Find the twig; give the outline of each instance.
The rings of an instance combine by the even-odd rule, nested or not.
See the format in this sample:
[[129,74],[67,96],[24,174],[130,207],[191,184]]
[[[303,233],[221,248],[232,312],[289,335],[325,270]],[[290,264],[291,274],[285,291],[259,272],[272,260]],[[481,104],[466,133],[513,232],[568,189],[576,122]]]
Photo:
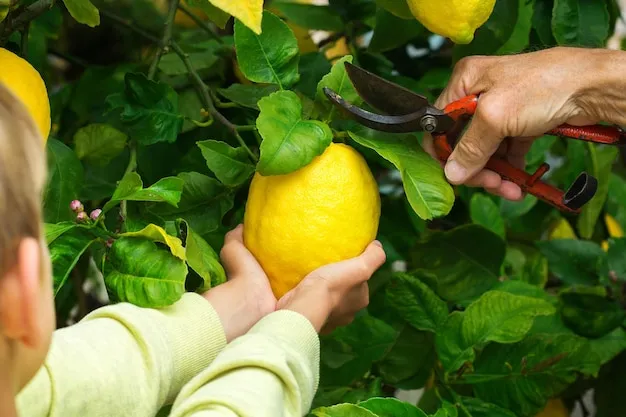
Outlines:
[[181,2],[178,6],[179,9],[190,17],[197,25],[203,29],[214,39],[220,44],[224,44],[223,40],[206,22],[202,20],[191,11],[187,6],[182,3]]
[[174,24],[175,15],[177,11],[179,4],[179,0],[170,0],[170,5],[163,37],[158,48],[155,56],[148,73],[148,77],[150,80],[154,79],[160,60],[164,52],[168,49],[172,36],[172,31]]
[[14,31],[21,29],[39,16],[52,8],[56,0],[39,0],[22,9],[15,17],[11,13],[0,25],[0,45],[3,45]]
[[[137,167],[137,149],[135,141],[130,141],[130,157],[129,162],[122,178],[131,172],[135,171]],[[125,223],[127,216],[127,201],[123,200],[120,205],[120,215]]]

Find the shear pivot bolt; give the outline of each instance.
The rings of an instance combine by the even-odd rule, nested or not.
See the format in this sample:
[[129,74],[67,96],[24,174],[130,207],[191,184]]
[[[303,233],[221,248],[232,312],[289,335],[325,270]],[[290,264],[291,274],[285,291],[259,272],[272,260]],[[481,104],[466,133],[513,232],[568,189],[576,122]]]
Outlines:
[[420,123],[422,128],[427,132],[432,132],[436,129],[437,125],[437,121],[435,117],[431,116],[425,116],[421,119]]

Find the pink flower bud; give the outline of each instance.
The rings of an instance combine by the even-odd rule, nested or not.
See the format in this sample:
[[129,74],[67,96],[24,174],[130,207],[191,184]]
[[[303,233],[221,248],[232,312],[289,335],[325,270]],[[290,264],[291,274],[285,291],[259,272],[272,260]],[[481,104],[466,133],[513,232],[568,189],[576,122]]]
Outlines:
[[90,214],[90,218],[95,221],[97,220],[102,213],[102,210],[100,209],[94,209]]
[[88,218],[87,214],[83,211],[82,211],[78,213],[76,218],[78,222],[85,222],[89,219]]
[[115,241],[111,238],[106,241],[106,246],[109,248],[111,248],[114,242]]
[[71,210],[77,213],[83,212],[84,210],[84,208],[82,204],[79,200],[73,200],[70,204],[70,206]]

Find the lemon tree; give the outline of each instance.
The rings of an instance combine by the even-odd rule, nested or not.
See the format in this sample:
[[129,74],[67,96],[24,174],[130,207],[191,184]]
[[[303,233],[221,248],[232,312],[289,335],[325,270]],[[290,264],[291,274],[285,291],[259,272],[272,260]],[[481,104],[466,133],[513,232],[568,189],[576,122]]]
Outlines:
[[[357,255],[374,237],[384,244],[388,261],[370,280],[370,305],[349,325],[321,338],[321,378],[310,416],[502,417],[567,416],[581,401],[599,417],[624,417],[626,409],[620,396],[626,386],[626,237],[626,159],[618,149],[547,137],[535,141],[526,159],[529,172],[548,158],[554,163],[548,180],[563,189],[584,169],[599,179],[599,192],[578,217],[566,216],[531,196],[513,204],[472,188],[450,186],[439,164],[421,150],[421,133],[390,135],[362,128],[331,106],[322,91],[328,86],[352,102],[362,104],[344,69],[348,61],[434,99],[444,89],[456,62],[467,55],[504,55],[560,45],[603,47],[613,35],[620,12],[615,0],[330,0],[322,2],[303,0],[16,0],[0,3],[0,78],[26,106],[46,140],[49,173],[43,202],[46,236],[53,262],[54,288],[59,328],[75,321],[97,306],[124,301],[151,308],[171,305],[187,291],[205,291],[227,280],[218,255],[226,232],[244,222],[245,243],[267,270],[275,294],[284,294],[316,266]],[[400,390],[423,390],[419,400],[401,401]]]

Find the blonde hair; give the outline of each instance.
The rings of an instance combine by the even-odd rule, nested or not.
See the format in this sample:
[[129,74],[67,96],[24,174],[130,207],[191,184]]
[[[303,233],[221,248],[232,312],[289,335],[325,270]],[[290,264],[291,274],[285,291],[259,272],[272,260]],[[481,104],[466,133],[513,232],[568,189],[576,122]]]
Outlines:
[[44,142],[34,121],[20,100],[4,85],[0,82],[0,244],[0,278],[16,263],[18,245],[22,238],[29,237],[40,238],[42,230],[42,193],[46,178],[46,166]]

